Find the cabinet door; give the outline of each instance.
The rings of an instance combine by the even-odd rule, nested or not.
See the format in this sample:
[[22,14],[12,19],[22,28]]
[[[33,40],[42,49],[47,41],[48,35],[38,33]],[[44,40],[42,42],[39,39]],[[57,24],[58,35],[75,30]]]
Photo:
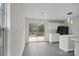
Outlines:
[[79,56],[79,42],[76,41],[75,44],[75,56]]
[[59,34],[53,34],[52,37],[52,41],[55,42],[59,42]]

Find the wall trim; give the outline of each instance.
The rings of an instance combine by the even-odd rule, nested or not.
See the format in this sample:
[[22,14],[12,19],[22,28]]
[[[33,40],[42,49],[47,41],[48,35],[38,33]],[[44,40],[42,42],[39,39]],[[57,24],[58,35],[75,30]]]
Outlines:
[[20,56],[22,56],[25,46],[25,42],[24,45],[20,54]]

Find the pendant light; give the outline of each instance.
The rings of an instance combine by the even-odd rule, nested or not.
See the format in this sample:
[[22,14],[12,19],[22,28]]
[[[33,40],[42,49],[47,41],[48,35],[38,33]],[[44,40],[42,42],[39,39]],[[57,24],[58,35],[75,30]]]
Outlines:
[[68,12],[70,13],[67,13],[68,18],[68,22],[69,24],[73,24],[73,21],[71,20],[70,19],[71,14],[72,16],[72,12]]

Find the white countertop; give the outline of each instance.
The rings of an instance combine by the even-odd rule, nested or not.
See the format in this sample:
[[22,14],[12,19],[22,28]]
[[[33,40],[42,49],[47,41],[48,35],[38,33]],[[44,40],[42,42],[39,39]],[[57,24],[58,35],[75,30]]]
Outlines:
[[59,35],[62,36],[72,38],[76,38],[76,35]]
[[79,41],[79,39],[77,38],[70,38],[70,39],[75,41]]
[[69,40],[79,41],[79,40],[76,35],[61,35],[61,37],[67,37],[71,39]]
[[71,38],[70,39],[70,40],[79,41],[79,40],[76,35],[60,35],[62,36]]

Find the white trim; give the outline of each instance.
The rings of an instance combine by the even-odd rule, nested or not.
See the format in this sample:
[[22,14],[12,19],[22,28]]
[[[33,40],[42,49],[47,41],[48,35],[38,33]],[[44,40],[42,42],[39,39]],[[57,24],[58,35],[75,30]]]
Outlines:
[[20,56],[22,56],[25,46],[25,45],[24,43],[22,50],[20,54]]
[[[45,40],[43,41],[34,41],[37,42],[49,42],[49,40]],[[32,42],[25,42],[25,44],[30,43]]]
[[10,3],[6,4],[6,8],[5,6],[6,10],[6,29],[7,27],[6,31],[7,37],[6,36],[5,48],[6,52],[5,50],[5,55],[10,56],[11,55],[10,52],[10,39],[11,41],[10,34],[10,24],[11,26],[10,21]]

